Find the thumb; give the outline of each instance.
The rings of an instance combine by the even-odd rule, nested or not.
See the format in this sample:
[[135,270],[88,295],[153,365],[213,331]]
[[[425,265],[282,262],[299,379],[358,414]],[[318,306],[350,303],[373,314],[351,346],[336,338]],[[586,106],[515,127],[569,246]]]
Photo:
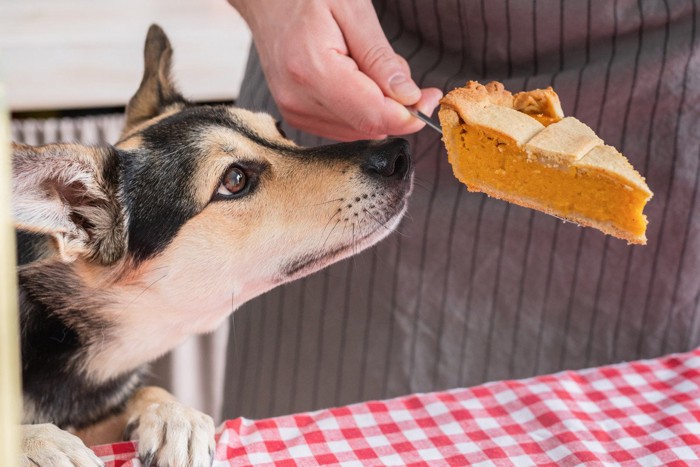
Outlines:
[[383,31],[371,2],[359,1],[341,2],[334,16],[344,36],[350,55],[357,64],[360,70],[376,83],[385,95],[394,99],[404,105],[413,105],[421,99],[421,90],[411,78],[409,66],[405,60],[394,52]]

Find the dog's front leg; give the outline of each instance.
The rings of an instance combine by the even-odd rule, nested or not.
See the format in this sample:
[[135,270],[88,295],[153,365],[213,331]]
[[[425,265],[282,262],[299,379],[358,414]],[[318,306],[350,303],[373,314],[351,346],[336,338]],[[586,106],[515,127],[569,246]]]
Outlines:
[[179,402],[169,392],[157,387],[146,387],[138,390],[127,404],[125,414],[127,422],[123,439],[139,441],[139,456],[144,466],[149,466],[153,462],[158,465],[175,467],[204,466],[209,467],[212,463],[215,447],[214,438],[215,428],[212,418]]
[[23,425],[21,435],[21,449],[20,466],[24,467],[49,466],[74,466],[87,467],[104,466],[103,462],[76,436],[59,428],[55,424],[45,423],[46,424]]

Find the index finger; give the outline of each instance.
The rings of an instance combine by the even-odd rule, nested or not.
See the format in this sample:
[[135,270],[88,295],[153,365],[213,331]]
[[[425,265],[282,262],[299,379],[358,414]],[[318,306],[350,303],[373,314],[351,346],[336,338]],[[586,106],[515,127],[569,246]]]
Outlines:
[[421,129],[425,124],[412,116],[404,106],[393,99],[386,96],[375,82],[359,70],[352,58],[342,54],[332,52],[328,58],[328,65],[316,79],[317,83],[314,84],[319,102],[333,115],[340,121],[345,122],[357,131],[369,136],[386,134],[397,135],[413,133]]

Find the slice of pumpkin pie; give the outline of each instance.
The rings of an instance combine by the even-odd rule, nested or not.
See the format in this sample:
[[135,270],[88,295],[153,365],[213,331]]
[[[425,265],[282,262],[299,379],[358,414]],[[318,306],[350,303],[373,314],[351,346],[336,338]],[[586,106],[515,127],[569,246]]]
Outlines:
[[647,220],[643,208],[652,195],[644,179],[616,149],[606,145],[587,125],[572,117],[564,117],[557,94],[550,88],[512,94],[504,89],[501,83],[493,82],[484,86],[472,81],[463,88],[455,89],[442,99],[439,115],[449,159],[455,175],[471,191],[483,192],[493,197],[550,214],[583,226],[590,226],[634,244],[645,244]]

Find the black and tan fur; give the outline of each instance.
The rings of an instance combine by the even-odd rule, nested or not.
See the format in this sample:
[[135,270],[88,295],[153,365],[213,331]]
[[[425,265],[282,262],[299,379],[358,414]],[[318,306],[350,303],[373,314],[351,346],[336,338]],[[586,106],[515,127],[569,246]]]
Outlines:
[[[182,97],[170,80],[171,46],[161,29],[154,25],[149,31],[145,51],[146,66],[142,85],[129,103],[122,139],[114,146],[89,147],[69,144],[13,147],[13,209],[17,227],[22,343],[24,407],[23,464],[33,465],[100,465],[75,434],[88,444],[112,441],[122,437],[138,440],[141,459],[164,465],[208,465],[211,459],[214,427],[210,418],[178,403],[162,389],[141,386],[142,367],[191,335],[212,331],[239,305],[277,285],[301,277],[370,246],[392,232],[402,216],[411,187],[411,164],[406,141],[357,142],[301,149],[281,134],[270,116],[226,106],[193,106]],[[246,174],[247,182],[239,194],[231,195],[221,180],[234,167]]]

